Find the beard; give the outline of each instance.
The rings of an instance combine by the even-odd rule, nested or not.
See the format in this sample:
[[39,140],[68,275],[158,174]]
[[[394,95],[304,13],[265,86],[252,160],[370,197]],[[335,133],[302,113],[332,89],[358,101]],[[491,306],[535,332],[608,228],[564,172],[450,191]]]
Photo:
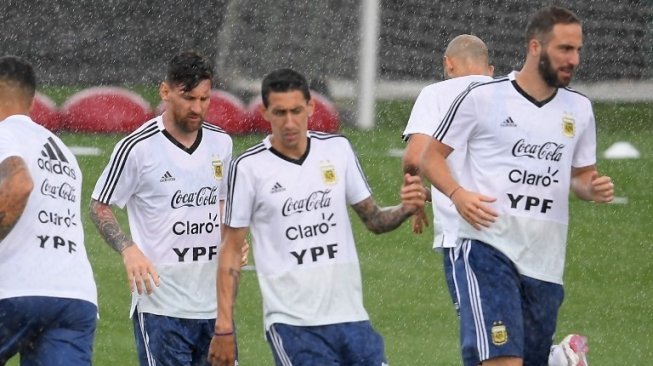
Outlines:
[[[540,55],[540,59],[538,65],[538,70],[540,75],[545,82],[548,86],[557,88],[564,87],[568,86],[571,80],[571,77],[564,79],[558,78],[557,70],[552,67],[550,58],[548,54],[543,50]],[[571,71],[573,72],[573,66]]]

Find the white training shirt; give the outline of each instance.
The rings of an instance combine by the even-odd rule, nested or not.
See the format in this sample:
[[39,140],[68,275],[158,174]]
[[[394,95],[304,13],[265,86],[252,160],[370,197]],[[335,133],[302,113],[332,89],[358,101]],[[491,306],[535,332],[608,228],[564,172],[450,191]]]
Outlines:
[[86,253],[80,207],[82,199],[82,174],[75,156],[57,136],[24,115],[12,115],[0,123],[0,162],[12,156],[23,158],[33,181],[33,188],[24,211],[14,227],[0,244],[0,299],[29,296],[44,296],[85,300],[97,305],[97,292],[92,270]]
[[[423,134],[431,137],[456,97],[474,82],[484,82],[492,80],[491,76],[475,75],[470,75],[446,80],[429,85],[422,89],[416,100],[406,127],[403,133],[403,137],[407,142],[412,134]],[[433,244],[433,248],[455,248],[458,232],[458,224],[459,214],[450,199],[436,188],[431,186],[432,205],[434,216],[433,223],[435,235]],[[464,160],[464,148],[452,152],[447,158],[447,164],[454,177],[458,176]]]
[[371,193],[358,161],[348,140],[344,136],[308,131],[309,141],[306,153],[300,160],[292,160],[282,155],[272,148],[269,136],[234,160],[230,173],[229,196],[225,210],[225,225],[236,228],[249,227],[253,238],[253,250],[263,301],[264,322],[266,330],[275,322],[299,326],[313,326],[365,320],[370,319],[363,305],[360,269],[348,212],[348,205],[355,204],[369,197]]
[[550,282],[562,283],[565,259],[568,222],[568,200],[572,167],[585,167],[596,163],[595,121],[590,101],[584,96],[568,88],[559,88],[549,100],[537,102],[518,87],[515,81],[516,71],[507,76],[473,87],[455,102],[433,136],[454,149],[467,148],[467,156],[458,182],[466,189],[496,198],[496,202],[489,204],[500,216],[488,227],[478,231],[461,218],[460,237],[480,240],[497,248],[512,260],[523,275]]
[[161,278],[160,288],[155,287],[152,295],[133,293],[131,315],[137,304],[140,312],[190,319],[214,319],[217,311],[215,282],[219,244],[221,240],[220,227],[221,223],[220,202],[226,199],[226,176],[232,153],[232,140],[223,130],[208,123],[204,123],[193,146],[188,149],[172,138],[164,128],[162,117],[159,116],[147,122],[116,145],[109,162],[96,184],[92,197],[100,202],[127,208],[132,239],[155,266]]

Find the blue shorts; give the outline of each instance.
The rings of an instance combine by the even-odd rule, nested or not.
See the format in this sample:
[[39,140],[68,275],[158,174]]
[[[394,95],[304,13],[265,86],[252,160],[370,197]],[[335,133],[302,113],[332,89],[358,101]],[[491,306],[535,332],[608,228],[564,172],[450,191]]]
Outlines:
[[465,240],[457,250],[453,268],[455,287],[460,304],[461,348],[464,366],[475,366],[485,360],[503,356],[522,357],[524,365],[546,366],[555,330],[558,312],[564,297],[563,285],[539,280],[521,275],[510,260],[498,250],[482,242],[474,240]]
[[384,353],[384,345],[382,337],[374,330],[369,321],[361,321],[318,326],[296,326],[277,323],[272,325],[266,333],[266,338],[271,348],[276,366],[337,366],[341,365],[360,366],[378,366],[387,365]]
[[138,357],[140,366],[205,366],[209,365],[207,358],[209,346],[214,332],[215,319],[185,319],[140,312],[136,311],[133,316],[134,332]]
[[92,365],[92,357],[93,343],[97,321],[97,306],[85,300],[38,296],[8,298],[0,300],[0,365],[4,365],[7,360],[16,354],[20,354],[20,366],[51,366],[60,365],[73,366]]
[[455,255],[454,257],[455,249],[453,248],[443,248],[442,247],[444,276],[447,287],[449,293],[456,311],[457,315],[459,315],[459,302],[458,293],[456,289],[456,284],[454,280],[455,272],[454,266],[455,260]]

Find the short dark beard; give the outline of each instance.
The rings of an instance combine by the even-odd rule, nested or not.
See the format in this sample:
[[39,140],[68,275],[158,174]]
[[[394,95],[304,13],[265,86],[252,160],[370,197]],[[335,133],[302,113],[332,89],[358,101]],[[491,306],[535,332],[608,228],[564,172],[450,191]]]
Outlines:
[[569,84],[565,83],[558,79],[556,71],[552,68],[549,55],[543,49],[540,55],[540,59],[538,65],[538,70],[540,75],[547,85],[554,88],[565,87]]

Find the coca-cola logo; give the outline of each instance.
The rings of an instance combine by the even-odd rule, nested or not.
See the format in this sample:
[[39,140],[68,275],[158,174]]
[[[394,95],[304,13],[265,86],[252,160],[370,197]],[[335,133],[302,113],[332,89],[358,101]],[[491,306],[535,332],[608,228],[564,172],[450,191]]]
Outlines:
[[516,142],[512,149],[512,155],[516,157],[529,157],[527,158],[559,162],[562,156],[562,151],[565,145],[554,142],[546,142],[542,144],[530,144],[525,141],[525,139],[521,139]]
[[64,183],[60,185],[55,185],[50,183],[48,179],[45,179],[41,186],[41,193],[54,199],[63,199],[72,202],[76,202],[76,188],[68,183]]
[[331,190],[318,190],[308,195],[308,197],[302,199],[296,200],[291,197],[284,202],[282,209],[283,216],[287,216],[298,213],[306,212],[328,207],[330,206],[330,197],[328,196]]
[[176,191],[171,200],[171,207],[174,209],[185,207],[195,207],[211,205],[215,205],[218,201],[217,186],[210,187],[206,186],[201,188],[196,192],[185,193],[180,190]]

